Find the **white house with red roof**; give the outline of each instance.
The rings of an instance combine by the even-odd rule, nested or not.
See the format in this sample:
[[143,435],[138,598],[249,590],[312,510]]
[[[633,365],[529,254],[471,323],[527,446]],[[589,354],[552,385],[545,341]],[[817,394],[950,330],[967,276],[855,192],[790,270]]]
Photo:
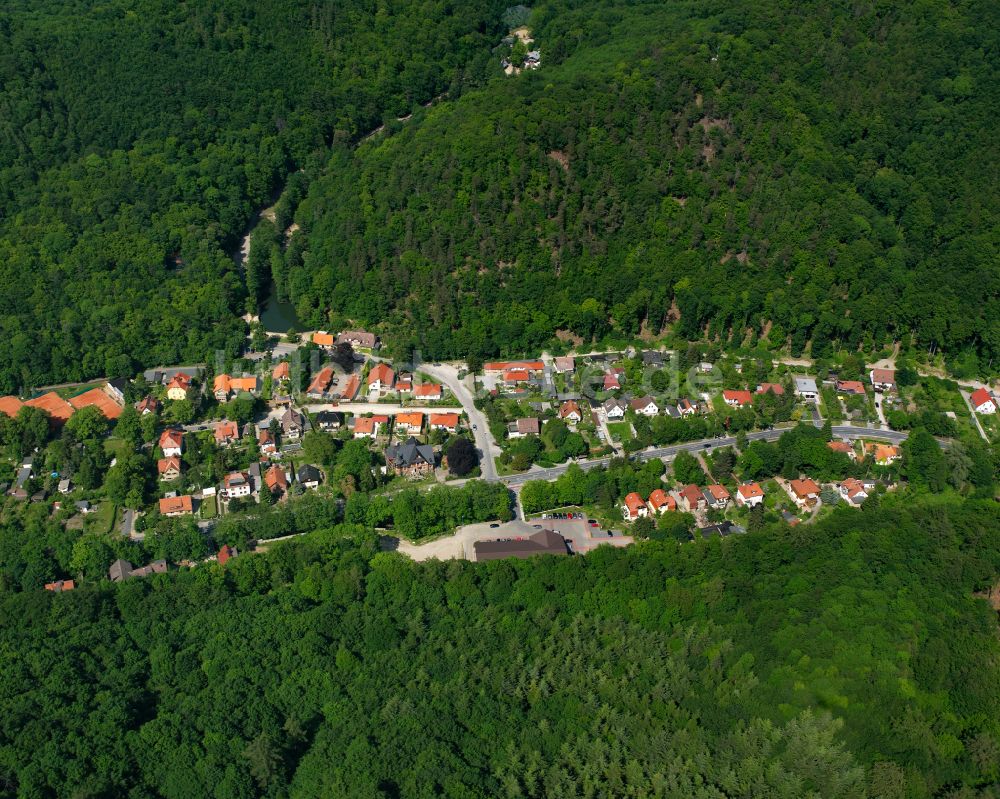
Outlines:
[[755,482],[751,482],[739,486],[737,490],[736,501],[737,506],[745,507],[752,507],[764,503],[764,492],[761,486]]
[[749,391],[743,390],[724,390],[722,394],[724,402],[731,407],[741,408],[751,403],[752,397]]
[[630,492],[625,498],[623,504],[623,516],[626,521],[633,521],[637,519],[648,515],[648,509],[646,503],[639,494],[635,492]]
[[674,511],[678,508],[676,500],[661,488],[656,488],[650,495],[648,502],[649,507],[654,514],[661,514],[670,511]]
[[997,413],[997,398],[984,388],[979,388],[970,394],[970,399],[972,406],[976,413],[983,415],[991,415]]

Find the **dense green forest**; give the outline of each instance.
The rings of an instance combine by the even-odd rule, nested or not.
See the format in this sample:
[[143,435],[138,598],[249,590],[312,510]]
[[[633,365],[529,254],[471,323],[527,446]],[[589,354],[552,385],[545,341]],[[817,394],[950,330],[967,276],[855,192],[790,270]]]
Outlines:
[[137,366],[205,359],[216,347],[234,354],[244,338],[245,281],[228,255],[256,209],[271,198],[288,173],[322,154],[331,141],[348,141],[448,89],[478,80],[499,30],[502,6],[488,0],[467,3],[346,0],[195,0],[114,0],[104,3],[55,0],[13,0],[0,7],[0,307],[0,394],[55,381],[133,374]]
[[306,233],[284,266],[289,293],[308,324],[338,323],[344,316],[392,328],[401,349],[418,346],[431,357],[528,353],[551,342],[556,329],[589,338],[659,332],[671,321],[680,337],[754,338],[824,357],[836,346],[870,348],[897,337],[985,368],[1000,355],[1000,271],[997,264],[998,156],[991,119],[1000,101],[997,52],[1000,47],[1000,7],[990,2],[709,2],[550,2],[535,8],[530,24],[542,54],[542,69],[494,81],[356,149],[337,147],[323,176],[313,182],[296,218]]
[[361,526],[339,526],[228,564],[119,584],[91,583],[63,596],[39,591],[0,595],[0,796],[327,797],[671,796],[698,797],[991,797],[1000,789],[1000,709],[996,687],[1000,672],[995,612],[973,593],[991,586],[1000,568],[1000,513],[995,503],[930,497],[885,498],[801,527],[773,526],[749,536],[684,545],[663,541],[567,559],[414,564],[398,554],[378,553],[376,537]]

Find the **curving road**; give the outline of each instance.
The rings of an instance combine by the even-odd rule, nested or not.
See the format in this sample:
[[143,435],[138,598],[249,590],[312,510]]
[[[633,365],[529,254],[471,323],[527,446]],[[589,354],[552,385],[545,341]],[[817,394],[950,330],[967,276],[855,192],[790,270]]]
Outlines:
[[493,482],[498,479],[494,460],[500,453],[489,431],[488,418],[474,405],[474,377],[470,374],[460,381],[457,376],[458,368],[449,364],[433,364],[424,362],[415,367],[420,371],[442,382],[453,394],[460,403],[469,420],[477,448],[480,453],[480,468],[483,479]]

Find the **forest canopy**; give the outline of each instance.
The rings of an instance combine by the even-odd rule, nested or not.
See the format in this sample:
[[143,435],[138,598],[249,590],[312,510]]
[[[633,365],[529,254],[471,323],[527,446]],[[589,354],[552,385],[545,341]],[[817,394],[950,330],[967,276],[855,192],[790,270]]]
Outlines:
[[1000,567],[1000,517],[995,503],[927,497],[867,503],[862,511],[841,510],[814,525],[768,527],[755,534],[692,544],[654,541],[573,558],[415,564],[397,553],[379,552],[375,534],[357,525],[325,529],[265,554],[126,583],[90,583],[60,596],[41,591],[0,594],[0,796],[107,795],[193,797],[635,796],[866,797],[994,796],[998,786],[1000,649],[994,611],[973,593],[991,587]]
[[230,254],[255,211],[271,199],[289,173],[322,156],[331,141],[349,141],[481,72],[503,8],[494,3],[396,2],[374,5],[356,0],[278,0],[274,2],[121,0],[104,3],[13,0],[0,9],[0,310],[0,393],[97,376],[132,376],[137,367],[203,360],[217,348],[236,355],[244,338],[245,283]]
[[323,176],[313,182],[296,218],[305,232],[283,278],[302,318],[317,327],[346,317],[390,328],[401,349],[419,347],[431,358],[530,353],[552,343],[555,330],[587,341],[611,334],[623,341],[672,328],[680,339],[757,340],[824,358],[836,348],[873,350],[896,338],[988,366],[1000,355],[1000,269],[997,262],[998,157],[991,118],[1000,100],[997,59],[1000,13],[997,4],[969,0],[955,3],[699,2],[548,3],[536,8],[529,23],[543,56],[541,69],[492,81],[357,149],[336,148]]

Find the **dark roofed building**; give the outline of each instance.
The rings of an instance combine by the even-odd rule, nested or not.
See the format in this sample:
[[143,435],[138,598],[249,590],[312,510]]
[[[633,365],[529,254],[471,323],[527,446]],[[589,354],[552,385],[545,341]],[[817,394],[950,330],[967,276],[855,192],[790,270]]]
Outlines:
[[474,543],[475,560],[479,562],[513,557],[523,559],[544,554],[564,556],[568,554],[566,543],[562,536],[551,530],[541,530],[523,539],[480,541]]
[[321,481],[321,472],[314,466],[306,464],[298,468],[297,477],[298,482],[305,488],[317,488]]
[[341,427],[343,423],[343,415],[333,411],[321,411],[315,414],[315,420],[317,425],[320,430],[328,430],[337,429]]
[[404,443],[390,445],[385,451],[386,464],[394,470],[396,474],[414,477],[423,475],[433,471],[435,459],[433,447],[421,444],[411,435]]
[[133,571],[133,567],[130,562],[122,559],[118,559],[113,563],[109,569],[109,579],[114,582],[120,582],[130,577]]

